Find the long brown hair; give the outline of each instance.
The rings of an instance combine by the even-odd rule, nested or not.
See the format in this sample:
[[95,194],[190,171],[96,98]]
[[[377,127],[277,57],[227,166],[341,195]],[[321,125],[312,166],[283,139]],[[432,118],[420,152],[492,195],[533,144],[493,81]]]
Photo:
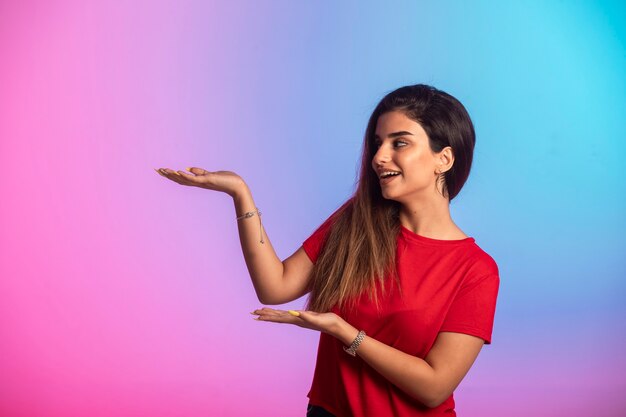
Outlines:
[[[371,163],[376,151],[374,140],[378,119],[382,114],[392,111],[402,111],[406,116],[420,124],[427,134],[431,151],[438,152],[448,145],[452,148],[455,157],[453,167],[440,176],[443,191],[450,201],[458,194],[469,176],[475,143],[474,127],[467,111],[459,101],[450,95],[431,86],[419,84],[397,88],[385,96],[376,107],[369,119],[363,143],[359,176],[355,193],[329,218],[332,223],[313,269],[309,285],[310,291],[305,309],[320,312],[327,312],[338,303],[339,309],[354,308],[358,297],[366,290],[380,312],[380,302],[376,284],[391,277],[401,293],[400,283],[395,263],[397,247],[397,238],[401,228],[399,220],[400,203],[382,198],[378,175],[372,168]],[[385,286],[381,286],[382,296],[385,297]]]

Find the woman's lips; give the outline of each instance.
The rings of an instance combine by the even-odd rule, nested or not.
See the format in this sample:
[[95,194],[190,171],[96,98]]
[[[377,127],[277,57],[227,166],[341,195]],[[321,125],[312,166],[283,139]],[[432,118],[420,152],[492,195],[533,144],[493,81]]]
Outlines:
[[381,185],[385,185],[392,181],[396,178],[400,176],[402,174],[397,174],[399,175],[395,175],[380,179],[380,183]]

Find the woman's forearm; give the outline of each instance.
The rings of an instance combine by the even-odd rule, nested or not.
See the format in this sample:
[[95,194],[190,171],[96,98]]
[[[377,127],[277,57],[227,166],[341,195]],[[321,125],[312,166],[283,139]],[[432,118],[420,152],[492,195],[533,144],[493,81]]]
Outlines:
[[233,197],[237,218],[248,212],[256,212],[253,216],[237,220],[240,241],[244,258],[258,298],[260,302],[265,304],[270,297],[278,291],[282,282],[283,270],[283,264],[276,254],[266,233],[259,216],[250,190],[245,184]]
[[[366,336],[357,349],[357,355],[389,381],[411,396],[429,407],[435,407],[436,386],[435,382],[436,378],[434,369],[424,360],[401,351],[370,337]],[[341,341],[344,345],[349,346],[356,337],[359,331],[351,325],[342,321],[338,328],[333,332],[335,337]]]

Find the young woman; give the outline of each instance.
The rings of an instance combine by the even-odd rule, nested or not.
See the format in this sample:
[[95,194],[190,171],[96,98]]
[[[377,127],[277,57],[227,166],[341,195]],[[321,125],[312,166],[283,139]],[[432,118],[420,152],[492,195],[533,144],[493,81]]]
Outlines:
[[178,183],[225,192],[233,197],[243,253],[257,295],[261,303],[269,305],[283,304],[309,294],[305,310],[285,311],[265,307],[254,311],[257,320],[291,324],[321,332],[313,381],[308,397],[307,416],[366,417],[455,416],[454,391],[471,367],[484,344],[490,344],[499,285],[499,274],[496,262],[456,225],[450,216],[449,205],[467,180],[471,168],[475,137],[473,125],[465,107],[452,96],[431,86],[419,84],[400,88],[385,96],[372,113],[365,134],[357,191],[321,224],[293,255],[281,262],[275,253],[261,223],[261,216],[243,179],[231,171],[210,172],[200,168],[188,168],[189,172],[160,169],[159,173]]

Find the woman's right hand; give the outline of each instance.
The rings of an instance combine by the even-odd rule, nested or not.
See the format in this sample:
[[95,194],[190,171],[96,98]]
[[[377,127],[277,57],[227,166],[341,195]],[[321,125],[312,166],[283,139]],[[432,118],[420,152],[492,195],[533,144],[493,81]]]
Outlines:
[[201,168],[194,167],[187,170],[191,173],[183,171],[176,171],[166,168],[155,169],[159,174],[169,179],[182,185],[193,186],[224,192],[234,198],[240,191],[246,187],[244,180],[236,173],[229,171],[219,171],[213,172],[207,171]]

